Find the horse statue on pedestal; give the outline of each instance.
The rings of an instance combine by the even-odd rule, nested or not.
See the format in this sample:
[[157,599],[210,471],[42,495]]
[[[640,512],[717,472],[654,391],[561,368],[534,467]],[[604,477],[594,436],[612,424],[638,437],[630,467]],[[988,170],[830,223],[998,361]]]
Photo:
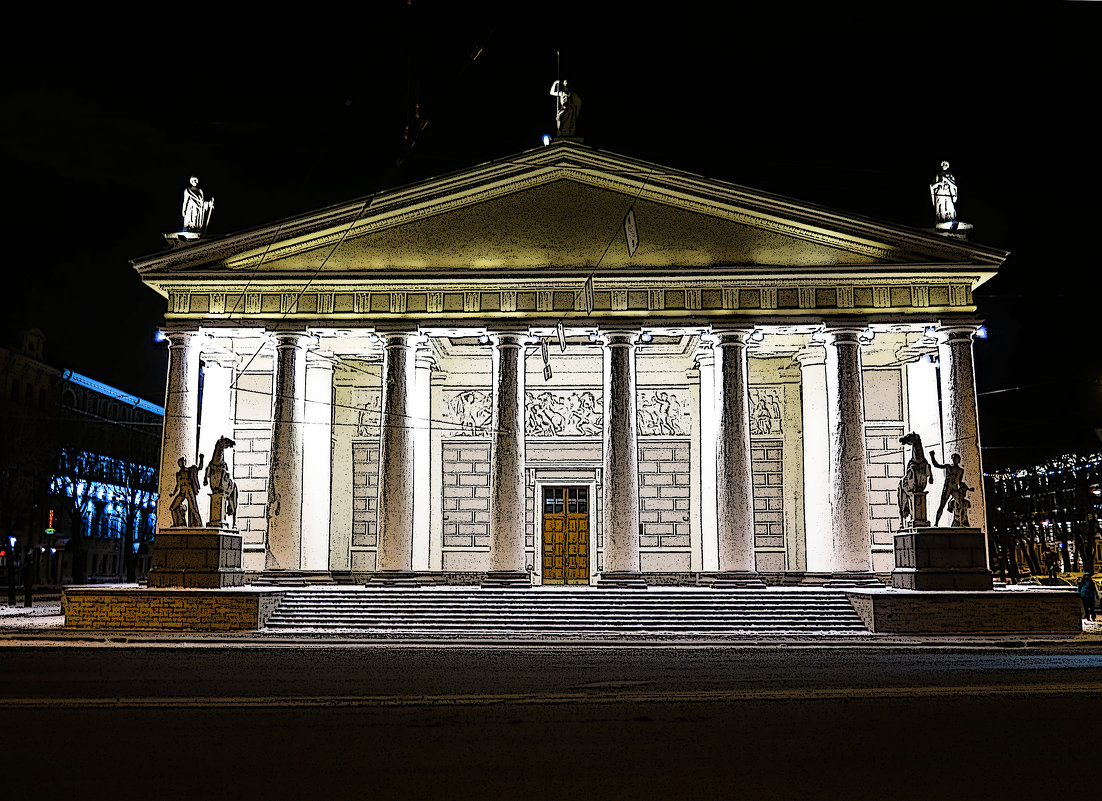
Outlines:
[[228,468],[224,454],[225,449],[234,447],[236,442],[222,435],[216,442],[213,454],[206,468],[203,484],[211,487],[211,511],[208,525],[212,527],[222,527],[225,518],[232,518],[236,521],[238,490]]
[[905,473],[898,486],[898,500],[901,525],[901,529],[905,527],[909,518],[912,527],[929,527],[926,508],[926,486],[933,483],[932,468],[924,454],[921,438],[917,433],[911,432],[900,439],[900,444],[912,446],[911,457],[907,464]]

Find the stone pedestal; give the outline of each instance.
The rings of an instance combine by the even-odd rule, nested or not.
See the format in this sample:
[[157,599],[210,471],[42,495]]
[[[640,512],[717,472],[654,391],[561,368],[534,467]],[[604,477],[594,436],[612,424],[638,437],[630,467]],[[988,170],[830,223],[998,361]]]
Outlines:
[[974,528],[929,527],[903,531],[895,535],[895,568],[892,573],[892,586],[897,589],[920,590],[989,590],[993,588],[992,572],[987,568],[985,537],[981,529]]
[[242,537],[233,529],[194,528],[180,527],[159,530],[152,553],[152,564],[148,576],[148,587],[216,588],[242,586],[244,582],[244,571],[242,567]]

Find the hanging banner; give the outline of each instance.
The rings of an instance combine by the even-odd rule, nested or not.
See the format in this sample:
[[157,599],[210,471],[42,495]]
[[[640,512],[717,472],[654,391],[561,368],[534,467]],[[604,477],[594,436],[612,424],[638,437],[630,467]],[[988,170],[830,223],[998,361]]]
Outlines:
[[593,277],[591,274],[587,279],[584,287],[585,297],[585,302],[587,315],[591,315],[594,308],[594,286]]
[[543,376],[545,381],[551,380],[553,375],[552,370],[549,364],[545,364],[543,372]]
[[629,257],[633,257],[639,243],[635,217],[633,208],[628,211],[624,219],[624,226],[626,241]]
[[542,338],[540,343],[542,360],[546,366],[549,362],[549,351],[548,342],[546,338]]
[[558,340],[561,352],[565,353],[567,348],[564,327],[562,321],[557,322],[557,332]]

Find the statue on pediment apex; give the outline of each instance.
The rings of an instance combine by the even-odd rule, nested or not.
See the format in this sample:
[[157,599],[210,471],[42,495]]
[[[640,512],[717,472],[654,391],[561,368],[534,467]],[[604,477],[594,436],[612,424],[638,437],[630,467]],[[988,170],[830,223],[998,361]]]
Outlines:
[[554,81],[549,93],[557,98],[556,111],[556,137],[576,137],[577,118],[580,112],[581,100],[579,95],[570,89],[567,80],[563,79]]

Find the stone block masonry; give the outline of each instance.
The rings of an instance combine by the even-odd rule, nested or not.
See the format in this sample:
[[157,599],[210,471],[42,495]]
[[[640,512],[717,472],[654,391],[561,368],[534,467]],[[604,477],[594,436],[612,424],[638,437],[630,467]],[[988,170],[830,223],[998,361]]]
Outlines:
[[246,428],[237,427],[234,432],[235,446],[233,454],[234,478],[239,492],[237,514],[234,524],[241,534],[245,545],[263,546],[266,533],[267,486],[271,445],[271,433],[269,429]]
[[148,577],[150,587],[182,587],[211,588],[240,586],[244,584],[244,571],[242,567],[242,538],[235,531],[213,528],[172,528],[159,530],[153,546],[151,567]]
[[873,544],[883,550],[892,544],[895,530],[899,527],[898,484],[905,472],[908,454],[898,440],[904,435],[904,429],[899,426],[878,427],[866,426],[865,437],[868,460],[867,473],[869,484],[868,496],[869,506],[869,523]]
[[104,585],[96,587],[72,587],[62,589],[62,608],[67,629],[94,630],[150,630],[173,631],[254,631],[261,628],[282,599],[285,590],[246,587],[216,590],[182,589],[152,589]]
[[378,543],[377,513],[378,503],[379,447],[378,442],[353,442],[353,501],[352,524],[352,548],[376,548]]
[[1007,590],[968,592],[962,591],[916,592],[885,589],[855,589],[846,591],[847,596],[869,630],[876,633],[939,635],[983,634],[1073,634],[1082,632],[1081,605],[1075,592],[1058,590],[1022,591]]
[[753,482],[753,504],[755,548],[777,550],[784,548],[783,449],[781,439],[755,439],[751,443],[751,466]]
[[465,548],[485,548],[489,546],[490,494],[490,443],[483,441],[450,440],[443,443],[443,490],[442,494],[443,548],[450,550]]
[[687,552],[690,546],[690,486],[691,464],[689,440],[681,438],[654,438],[648,437],[639,441],[639,473],[641,538],[640,545],[642,550],[669,549]]

